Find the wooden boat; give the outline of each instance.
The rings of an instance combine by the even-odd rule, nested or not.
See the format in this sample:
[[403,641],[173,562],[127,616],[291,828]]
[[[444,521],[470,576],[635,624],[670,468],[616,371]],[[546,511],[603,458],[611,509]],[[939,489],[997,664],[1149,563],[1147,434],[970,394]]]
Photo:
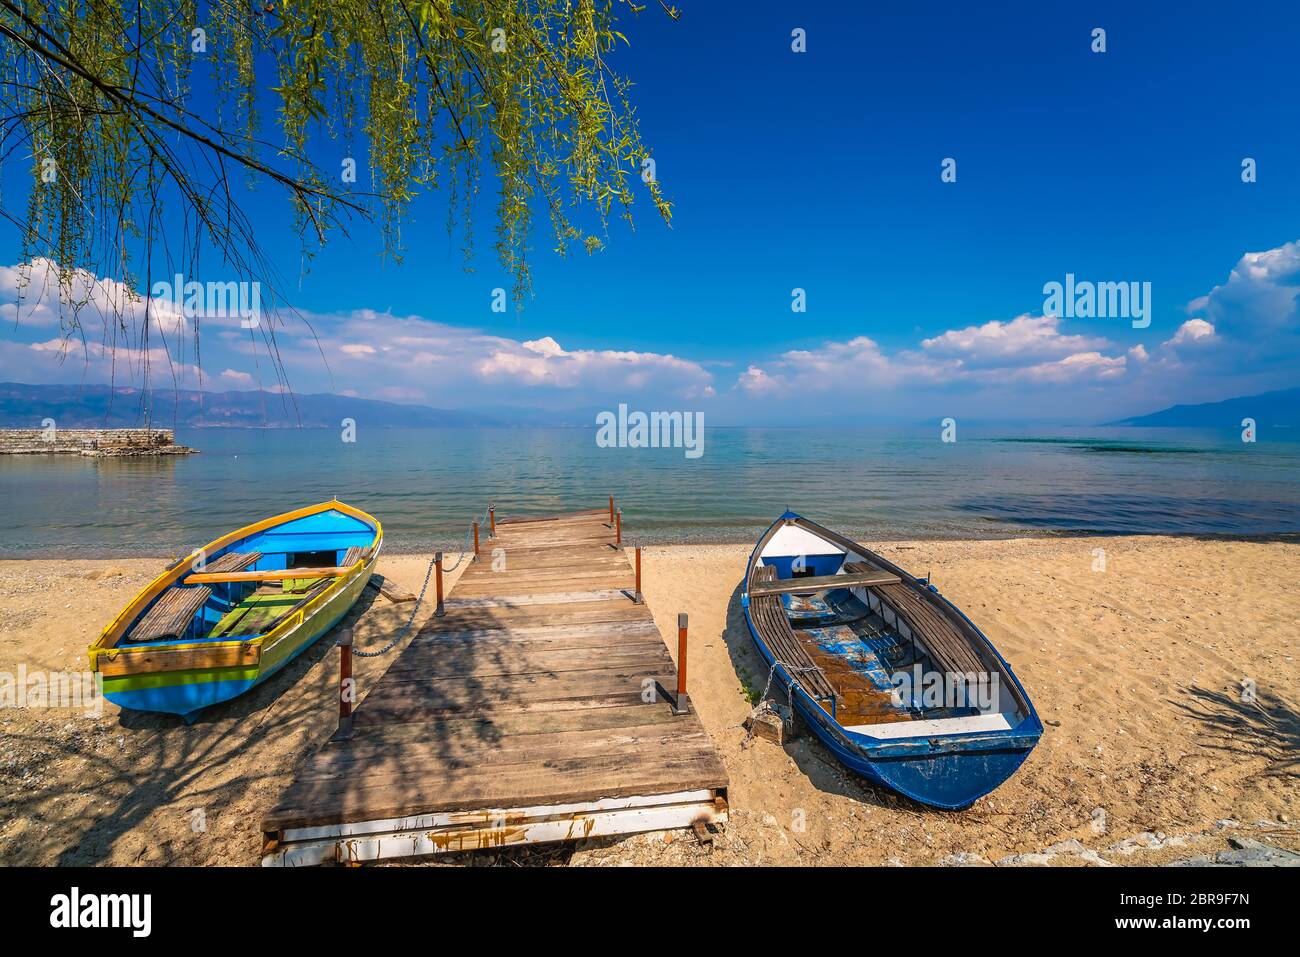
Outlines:
[[237,696],[268,678],[329,630],[349,612],[370,579],[382,545],[382,526],[373,516],[341,502],[331,501],[268,518],[224,535],[167,568],[126,606],[89,649],[91,668],[103,678],[103,695],[123,708],[182,714],[191,722],[202,709]]
[[785,691],[792,706],[844,766],[917,801],[941,808],[962,809],[997,787],[1017,770],[1040,738],[1043,727],[1023,687],[988,638],[926,579],[918,579],[877,554],[794,513],[786,512],[765,532],[752,553],[742,588],[742,605],[751,636],[769,666],[773,685]]

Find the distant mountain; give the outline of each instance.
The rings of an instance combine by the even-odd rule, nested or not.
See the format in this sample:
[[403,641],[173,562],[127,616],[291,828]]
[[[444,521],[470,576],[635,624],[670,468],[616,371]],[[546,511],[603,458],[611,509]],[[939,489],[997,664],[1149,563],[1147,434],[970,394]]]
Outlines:
[[1176,405],[1154,413],[1128,418],[1107,424],[1121,426],[1231,428],[1239,428],[1243,418],[1253,418],[1259,428],[1288,429],[1300,428],[1300,387],[1214,402],[1188,405]]
[[134,388],[116,388],[100,385],[35,385],[0,382],[0,427],[39,428],[44,417],[53,418],[61,428],[142,427],[147,423],[157,427],[337,428],[344,417],[354,418],[360,426],[372,428],[490,427],[513,424],[490,415],[326,394],[283,394],[259,390],[219,392],[157,389],[148,394]]

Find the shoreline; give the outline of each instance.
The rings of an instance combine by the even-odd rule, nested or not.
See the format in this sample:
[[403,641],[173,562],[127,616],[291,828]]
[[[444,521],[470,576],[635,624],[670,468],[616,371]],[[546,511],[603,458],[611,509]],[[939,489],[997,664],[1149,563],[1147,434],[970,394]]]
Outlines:
[[[1142,533],[1081,530],[1017,530],[1004,534],[984,536],[959,535],[938,537],[885,537],[848,534],[850,538],[868,547],[943,545],[954,543],[1034,542],[1101,539],[1145,541],[1170,540],[1175,541],[1262,544],[1300,544],[1300,532],[1283,531],[1266,533],[1194,533],[1160,532]],[[178,547],[170,551],[155,543],[140,543],[139,550],[106,549],[97,543],[53,548],[39,544],[28,550],[18,550],[13,546],[0,543],[0,562],[101,560],[106,561],[170,561],[191,550],[194,546]],[[623,545],[630,548],[639,544],[646,548],[698,548],[703,549],[744,548],[752,549],[757,538],[746,540],[697,540],[663,539],[625,534]],[[386,538],[382,554],[394,557],[430,556],[439,549],[449,555],[460,552],[464,540],[438,540],[412,545],[394,544]],[[484,546],[490,540],[484,532]]]

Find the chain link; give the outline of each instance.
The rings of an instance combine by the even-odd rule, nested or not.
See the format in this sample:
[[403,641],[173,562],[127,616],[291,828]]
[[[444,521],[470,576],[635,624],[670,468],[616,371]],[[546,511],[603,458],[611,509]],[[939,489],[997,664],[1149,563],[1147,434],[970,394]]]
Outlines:
[[[379,657],[389,652],[401,642],[411,627],[424,600],[437,560],[436,552],[428,566],[421,589],[411,613],[406,622],[388,643],[379,649],[371,651],[362,651],[354,648],[353,653],[354,657],[369,658]],[[472,521],[466,533],[465,542],[454,564],[443,569],[449,573],[457,569],[470,549],[470,538],[474,532]],[[485,511],[484,518],[488,515]]]
[[364,651],[354,648],[352,653],[355,657],[366,658],[379,657],[389,652],[403,639],[410,628],[423,601],[437,558],[436,553],[429,563],[421,590],[410,615],[407,621],[387,644],[378,650]]

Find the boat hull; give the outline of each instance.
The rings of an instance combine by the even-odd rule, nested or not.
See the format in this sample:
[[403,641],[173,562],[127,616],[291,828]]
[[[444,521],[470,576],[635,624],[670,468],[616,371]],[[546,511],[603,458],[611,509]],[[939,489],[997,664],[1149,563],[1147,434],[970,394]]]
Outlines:
[[175,643],[122,644],[121,635],[159,593],[185,576],[189,562],[174,564],[139,595],[90,650],[92,666],[100,674],[104,698],[124,709],[178,714],[193,722],[202,710],[237,697],[269,679],[343,620],[359,599],[374,571],[382,545],[382,527],[371,517],[342,503],[332,501],[260,522],[225,536],[203,549],[214,556],[258,535],[296,535],[301,548],[329,547],[331,523],[339,526],[334,533],[356,538],[360,529],[369,528],[369,544],[362,560],[317,595],[282,617],[269,631],[256,637],[188,640]]
[[239,696],[267,680],[332,629],[345,617],[359,598],[368,581],[376,559],[371,559],[364,571],[269,649],[264,648],[260,666],[166,672],[103,678],[103,697],[120,707],[135,710],[179,714],[191,721],[204,709]]
[[[784,689],[792,706],[805,725],[844,767],[876,785],[884,786],[904,796],[933,807],[951,810],[965,809],[1000,786],[1021,767],[1042,734],[1041,722],[1011,669],[990,642],[987,647],[1024,698],[1028,713],[1008,732],[981,732],[883,740],[847,730],[779,664],[752,619],[747,592],[749,577],[767,533],[750,559],[742,589],[742,606],[750,636],[777,684]],[[938,596],[978,633],[978,629],[954,606]],[[779,521],[799,516],[787,512]]]

